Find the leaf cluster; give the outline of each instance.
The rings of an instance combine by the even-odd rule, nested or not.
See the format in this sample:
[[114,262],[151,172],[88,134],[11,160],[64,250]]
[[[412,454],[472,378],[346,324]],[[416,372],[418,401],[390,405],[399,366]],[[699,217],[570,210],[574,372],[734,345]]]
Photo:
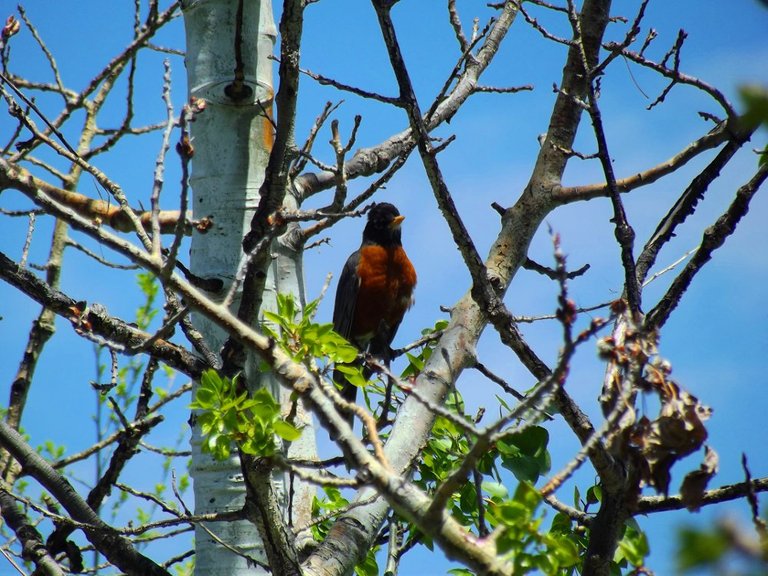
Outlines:
[[332,323],[318,324],[313,321],[320,300],[316,299],[306,304],[302,311],[291,294],[277,294],[277,312],[265,311],[262,330],[274,339],[276,343],[296,361],[316,370],[315,359],[321,359],[333,363],[350,363],[359,355],[357,349],[340,335],[334,332]]
[[281,417],[280,405],[264,387],[250,393],[239,386],[237,377],[231,379],[223,377],[213,370],[207,370],[202,376],[191,408],[200,411],[197,417],[204,440],[202,444],[204,450],[210,453],[219,461],[230,457],[233,445],[246,453],[262,457],[269,457],[275,454],[277,447],[275,435],[287,441],[294,441],[301,435],[301,431]]
[[[469,478],[458,482],[454,476],[472,451],[471,419],[465,414],[464,400],[457,391],[452,391],[444,405],[455,417],[438,416],[414,475],[414,481],[425,493],[434,494],[446,483],[455,482],[457,487],[445,504],[451,515],[479,537],[493,533],[498,553],[514,566],[515,573],[523,574],[537,571],[546,575],[569,576],[579,571],[589,542],[589,530],[563,512],[557,512],[547,527],[541,494],[535,488],[536,482],[550,471],[549,434],[544,427],[529,425],[501,436],[479,457]],[[250,393],[238,384],[238,378],[230,379],[208,370],[201,379],[192,408],[201,411],[198,420],[204,439],[203,447],[218,459],[229,458],[233,445],[250,454],[268,458],[278,449],[276,437],[292,442],[301,432],[281,417],[280,406],[265,388]],[[319,324],[312,321],[319,301],[310,302],[302,312],[291,295],[278,295],[276,312],[265,312],[262,329],[291,357],[319,374],[324,374],[331,365],[364,390],[375,417],[387,404],[396,405],[403,393],[388,391],[376,380],[367,382],[360,366],[353,363],[358,357],[357,349],[333,331],[331,324]],[[312,527],[313,537],[319,541],[326,539],[336,513],[347,509],[349,502],[337,487],[323,486],[323,496],[314,498],[312,516],[318,520]],[[647,540],[637,525],[630,522],[626,526],[614,559],[614,570],[618,573],[628,566],[641,567],[648,552]],[[445,328],[442,322],[422,332],[426,338],[418,350],[406,352],[408,363],[401,376],[404,382],[421,372],[435,347],[428,335]],[[419,543],[432,549],[434,542],[414,525],[399,519],[405,526],[402,554]],[[355,568],[357,576],[377,575],[376,545]],[[600,501],[600,487],[589,488],[584,503],[576,490],[576,508],[585,512],[589,506]],[[515,489],[508,487],[511,476],[518,481]],[[455,574],[469,574],[465,568],[451,571]],[[502,408],[508,408],[501,399]]]
[[[579,564],[583,548],[566,515],[567,522],[553,523],[549,531],[543,526],[545,515],[540,509],[541,497],[533,484],[550,469],[551,463],[548,449],[549,435],[545,428],[530,425],[519,432],[507,435],[493,444],[478,461],[474,475],[475,481],[465,481],[449,499],[447,505],[453,517],[480,536],[493,531],[498,552],[515,566],[514,573],[522,574],[537,570],[545,574],[571,574]],[[441,416],[436,422],[420,463],[415,481],[424,490],[431,493],[448,480],[468,455],[471,447],[467,434],[458,422]],[[463,399],[456,393],[449,398],[447,406],[458,414],[463,414]],[[502,468],[511,472],[519,483],[512,494],[507,486],[509,475],[502,475]],[[450,572],[459,575],[471,573],[461,567]],[[410,538],[425,538],[414,530]]]

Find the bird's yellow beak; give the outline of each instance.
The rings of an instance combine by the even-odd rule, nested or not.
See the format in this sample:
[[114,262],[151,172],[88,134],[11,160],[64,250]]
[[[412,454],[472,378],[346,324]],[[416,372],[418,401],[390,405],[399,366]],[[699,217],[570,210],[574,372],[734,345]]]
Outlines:
[[391,229],[395,229],[399,227],[405,218],[405,216],[401,215],[397,215],[399,216],[394,217],[392,221],[389,226]]

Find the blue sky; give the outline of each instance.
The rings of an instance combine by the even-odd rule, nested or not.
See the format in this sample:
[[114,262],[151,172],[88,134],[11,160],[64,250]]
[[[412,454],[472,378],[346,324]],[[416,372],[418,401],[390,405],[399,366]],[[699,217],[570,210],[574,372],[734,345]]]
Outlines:
[[[721,471],[713,485],[742,481],[740,453],[747,452],[754,477],[768,475],[768,449],[761,439],[768,430],[762,418],[768,398],[768,320],[764,305],[768,275],[766,256],[768,201],[758,194],[746,219],[693,284],[663,333],[660,352],[673,363],[675,379],[715,411],[709,425],[710,443],[720,455]],[[551,86],[560,79],[565,50],[542,39],[521,20],[514,26],[483,83],[498,86],[533,84],[536,90],[515,95],[479,94],[438,135],[458,138],[439,158],[447,183],[481,254],[485,254],[498,231],[498,217],[489,204],[511,205],[527,183],[554,98]],[[672,44],[680,27],[689,32],[682,56],[682,70],[721,88],[738,106],[737,86],[768,79],[768,11],[754,0],[726,2],[655,1],[648,8],[643,35],[650,25],[659,32],[649,56],[658,57]],[[697,116],[697,111],[720,112],[691,88],[677,87],[662,106],[645,110],[664,84],[647,72],[616,60],[603,81],[601,103],[616,173],[622,177],[664,160],[711,127]],[[413,157],[388,186],[385,195],[405,213],[404,243],[420,275],[415,305],[400,328],[395,345],[404,345],[443,315],[438,307],[452,305],[468,288],[468,277],[439,214],[418,158]],[[35,443],[51,438],[74,452],[93,440],[91,409],[95,401],[86,382],[95,378],[92,347],[59,318],[56,337],[44,353],[23,424]],[[372,9],[365,1],[322,0],[307,10],[301,66],[346,83],[387,94],[397,93]],[[53,3],[37,0],[24,5],[58,62],[66,83],[79,88],[131,38],[131,3]],[[571,268],[590,263],[590,272],[570,284],[571,296],[582,306],[611,300],[622,288],[608,200],[595,200],[558,209],[546,221],[559,234]],[[442,2],[410,2],[395,7],[395,22],[423,109],[427,107],[459,55]],[[346,100],[336,114],[344,134],[356,113],[364,115],[357,146],[372,146],[407,124],[402,112],[323,87],[303,77],[296,133],[300,144],[326,100]],[[140,298],[129,273],[105,272],[77,252],[67,252],[62,288],[75,298],[101,302],[116,316],[131,318]],[[714,185],[696,215],[687,222],[661,255],[656,268],[663,268],[697,245],[703,228],[714,221],[755,168],[756,158],[748,152],[741,154]],[[0,398],[4,399],[22,352],[29,327],[39,308],[0,284]],[[147,204],[159,138],[130,141],[96,163],[137,202]],[[624,198],[640,247],[685,185],[710,158],[711,153],[668,178]],[[669,574],[674,552],[673,526],[680,522],[709,521],[720,514],[748,518],[746,502],[733,502],[694,516],[680,513],[639,520],[651,537],[652,554],[649,566],[660,574]],[[349,219],[329,232],[331,242],[306,254],[306,280],[309,297],[318,295],[327,272],[337,273],[358,242],[363,222]],[[525,316],[551,313],[557,304],[553,283],[531,272],[520,271],[505,300],[514,313]],[[590,342],[576,357],[567,386],[574,399],[596,420],[600,412],[596,402],[603,373]],[[517,388],[525,390],[535,382],[489,329],[479,344],[480,359]],[[155,122],[164,117],[160,93],[163,57],[149,54],[143,58],[137,121]],[[12,70],[48,82],[51,74],[25,31],[13,40]],[[559,349],[558,327],[546,321],[522,327],[528,340],[541,356],[551,362]],[[496,389],[474,372],[465,372],[457,384],[471,406],[492,405]],[[3,217],[0,250],[16,259],[20,255],[27,221]],[[565,464],[577,448],[573,437],[561,423],[550,426],[554,469]],[[575,160],[566,171],[565,185],[600,181],[599,165]],[[177,441],[187,415],[179,410],[151,438],[154,444]],[[29,260],[44,263],[51,226],[50,219],[40,217]],[[411,573],[424,573],[424,564],[442,574],[450,563],[424,550],[413,553]],[[484,22],[490,14],[483,1],[459,1],[458,7],[467,29],[476,14]],[[551,242],[544,227],[532,243],[530,257],[542,263],[551,263]],[[180,58],[172,58],[176,111],[185,99],[184,69]],[[183,26],[179,19],[162,34],[160,44],[183,48]],[[165,207],[173,206],[178,170],[174,157],[169,158]],[[575,147],[587,154],[595,149],[587,121],[583,121]],[[667,287],[674,273],[662,277],[645,292],[647,308]],[[13,191],[0,195],[0,207],[10,209],[28,205]],[[322,160],[331,161],[327,127],[314,150]],[[685,470],[698,467],[698,455],[676,469],[672,482],[675,490]],[[633,18],[635,3],[614,2],[613,13]],[[568,33],[562,24],[542,14],[540,19],[559,35]],[[332,297],[321,305],[320,320],[331,320]],[[96,187],[85,177],[79,191],[96,196]],[[587,487],[593,475],[585,470],[576,480]],[[621,38],[626,27],[617,24],[608,38]],[[9,134],[10,123],[0,116],[0,134]],[[765,132],[754,139],[751,147],[765,146]],[[352,194],[365,189],[365,181],[351,183]],[[309,205],[328,202],[324,194]],[[570,501],[569,487],[560,496]],[[3,4],[9,14],[15,5]]]

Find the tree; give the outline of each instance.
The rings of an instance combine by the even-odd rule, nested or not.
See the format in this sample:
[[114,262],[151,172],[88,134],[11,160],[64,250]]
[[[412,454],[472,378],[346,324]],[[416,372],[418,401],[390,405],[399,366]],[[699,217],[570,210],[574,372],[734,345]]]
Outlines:
[[[607,1],[458,6],[450,0],[439,26],[430,9],[381,0],[345,6],[347,21],[322,19],[325,4],[286,0],[279,13],[278,89],[272,100],[269,55],[275,34],[268,3],[219,1],[134,4],[132,36],[100,72],[74,90],[26,11],[8,20],[3,33],[2,94],[9,107],[0,185],[31,200],[3,210],[8,226],[0,267],[9,295],[42,304],[14,378],[0,435],[4,480],[0,500],[11,551],[48,575],[104,562],[127,574],[162,574],[189,558],[189,527],[195,526],[198,572],[344,573],[377,571],[370,550],[386,548],[386,569],[394,571],[413,547],[427,544],[479,574],[643,572],[648,547],[637,516],[740,499],[750,503],[757,533],[765,538],[756,502],[767,481],[749,477],[753,447],[744,446],[746,480],[709,490],[721,450],[707,445],[709,404],[680,374],[680,362],[664,350],[677,331],[691,340],[702,326],[673,326],[722,246],[741,228],[768,168],[748,147],[759,120],[712,85],[686,72],[686,34],[655,33],[647,1],[620,17]],[[420,289],[429,305],[422,338],[401,349],[395,373],[367,358],[378,376],[363,385],[366,409],[353,409],[358,425],[351,430],[343,415],[349,411],[330,381],[331,366],[356,354],[315,318],[320,281],[305,291],[303,262],[320,234],[351,220],[357,237],[368,200],[394,196],[407,217],[406,246],[425,263],[439,255],[452,267],[447,315]],[[97,444],[71,455],[53,439],[36,452],[37,433],[21,426],[28,396],[41,386],[35,365],[54,348],[54,317],[63,317],[95,352],[98,369],[90,392],[72,384],[72,396],[97,396]],[[358,84],[353,66],[331,73],[304,69],[319,53],[302,42],[317,22],[358,23],[366,17],[383,42],[380,52],[364,54],[379,78]],[[524,176],[469,195],[453,167],[475,157],[497,125],[511,133],[524,106],[549,111],[510,139],[528,158]],[[162,416],[181,413],[193,402],[195,513],[186,508],[186,451],[158,434]],[[627,134],[615,104],[620,84],[634,82],[637,105],[620,104],[642,128],[675,126],[663,150],[647,150]],[[551,51],[559,59],[542,77],[556,82],[550,99],[536,71],[507,74],[517,38],[527,42],[526,59]],[[138,304],[123,301],[126,271],[104,269],[88,289],[67,279],[116,264],[141,271]],[[511,289],[535,281],[539,308],[556,309],[551,318],[525,318]],[[161,47],[179,28],[183,11],[190,98],[179,96],[178,49]],[[312,100],[317,84],[347,94],[366,114]],[[318,460],[311,415],[336,438],[331,459]],[[41,81],[26,69],[28,51],[15,49],[25,36],[50,67]],[[154,143],[154,169],[143,182],[120,186]],[[452,51],[431,51],[421,77],[414,64],[440,36],[452,35]],[[89,457],[97,479],[80,493],[75,488]],[[433,193],[397,197],[398,179]],[[765,266],[738,273],[744,283],[760,283]],[[296,129],[303,101],[317,119]],[[717,188],[729,197],[714,213],[709,199]],[[675,124],[678,113],[692,118],[700,108],[701,125]],[[170,537],[180,542],[172,552],[148,543]],[[165,118],[145,104],[162,92]],[[200,382],[191,396],[174,372]],[[747,327],[754,309],[728,320]],[[159,470],[148,485],[134,470]],[[494,156],[499,175],[514,159]],[[192,236],[190,264],[184,261],[185,234]],[[654,202],[636,200],[648,186],[655,192]],[[44,280],[29,264],[45,258]],[[427,30],[407,35],[416,17]],[[47,232],[47,257],[36,247]],[[180,163],[167,155],[174,140]],[[591,221],[577,233],[572,220]],[[573,506],[563,495],[578,490]],[[27,218],[26,232],[12,218]],[[593,384],[585,395],[578,380]],[[323,487],[310,506],[314,485]]]

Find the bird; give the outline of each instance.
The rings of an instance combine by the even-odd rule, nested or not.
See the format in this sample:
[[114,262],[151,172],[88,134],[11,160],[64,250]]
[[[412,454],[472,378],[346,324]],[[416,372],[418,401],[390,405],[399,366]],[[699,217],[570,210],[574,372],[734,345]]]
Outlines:
[[[388,365],[391,355],[390,346],[406,312],[414,302],[413,294],[417,281],[416,272],[402,245],[401,236],[401,224],[405,218],[394,205],[384,202],[371,204],[360,248],[351,254],[343,267],[336,292],[333,319],[334,330],[350,342],[362,353],[366,353]],[[341,385],[341,394],[346,401],[353,403],[356,399],[357,387],[347,381],[341,372],[334,370],[333,380]],[[345,416],[351,427],[354,416],[350,413]],[[372,371],[366,369],[363,373],[367,379]]]

